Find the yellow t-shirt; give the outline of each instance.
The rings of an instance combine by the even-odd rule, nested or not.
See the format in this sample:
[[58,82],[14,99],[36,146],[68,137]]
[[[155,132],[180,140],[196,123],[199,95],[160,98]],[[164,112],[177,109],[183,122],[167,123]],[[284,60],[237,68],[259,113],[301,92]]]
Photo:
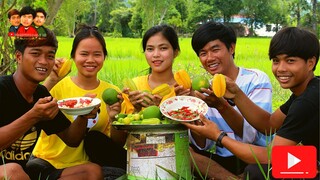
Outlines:
[[[149,75],[144,75],[146,76],[139,76],[132,79],[134,83],[139,91],[147,90],[151,92],[152,90],[150,86],[149,87],[148,78]],[[122,96],[126,101],[126,110],[125,108],[126,113],[130,113],[129,114],[134,112],[134,107],[130,101],[128,96],[127,94],[123,94]],[[162,98],[161,102],[171,97],[176,96],[176,92],[174,91],[174,87],[171,87],[171,92]]]
[[[152,90],[148,83],[148,75],[143,76],[135,77],[133,80],[136,85],[138,90],[147,90],[151,92]],[[168,98],[172,97],[176,95],[174,89],[174,87],[171,87],[171,92],[165,96],[163,97],[161,102]]]
[[[89,159],[85,152],[84,147],[83,140],[78,147],[70,147],[65,144],[58,136],[54,134],[49,136],[43,131],[42,131],[39,138],[37,143],[33,151],[33,155],[39,158],[46,160],[56,168],[59,169],[87,163]],[[71,77],[66,77],[54,86],[50,92],[54,98],[58,99],[58,100],[66,98],[77,97],[81,97],[88,93],[92,93],[97,94],[97,98],[101,99],[100,112],[95,125],[88,130],[96,130],[102,132],[110,137],[110,130],[111,124],[107,111],[106,105],[102,99],[102,94],[105,89],[110,87],[115,89],[120,93],[120,89],[114,85],[108,83],[100,80],[100,84],[96,89],[90,90],[85,90],[77,86],[71,79]],[[76,117],[70,115],[66,115],[72,123]]]

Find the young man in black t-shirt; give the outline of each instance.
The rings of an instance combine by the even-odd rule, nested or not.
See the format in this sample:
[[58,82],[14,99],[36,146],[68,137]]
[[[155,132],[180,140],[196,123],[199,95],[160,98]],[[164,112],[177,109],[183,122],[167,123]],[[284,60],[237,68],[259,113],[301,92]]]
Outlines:
[[[45,87],[39,84],[49,75],[52,70],[55,63],[55,55],[58,47],[58,43],[54,34],[50,30],[46,29],[46,38],[39,39],[15,38],[15,58],[17,62],[17,70],[11,75],[0,76],[0,147],[1,151],[0,158],[0,179],[30,179],[24,171],[26,163],[30,156],[34,146],[39,136],[40,131],[43,130],[48,134],[57,134],[68,146],[77,147],[85,136],[88,118],[94,118],[99,108],[96,108],[88,114],[83,116],[79,116],[75,122],[71,123],[60,111],[57,104],[57,100],[53,98]],[[79,168],[74,168],[61,175],[61,178],[68,176],[71,178],[73,174],[78,173],[89,174],[95,175],[95,179],[102,179],[102,174],[101,167],[92,163]]]

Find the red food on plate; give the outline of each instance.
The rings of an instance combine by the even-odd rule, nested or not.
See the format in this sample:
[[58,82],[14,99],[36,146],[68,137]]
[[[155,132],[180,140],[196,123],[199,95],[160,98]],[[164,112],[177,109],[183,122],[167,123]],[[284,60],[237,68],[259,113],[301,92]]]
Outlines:
[[198,117],[199,113],[196,111],[191,110],[188,106],[183,106],[183,107],[176,110],[173,110],[167,113],[171,116],[171,117],[182,120],[191,120],[197,117]]
[[75,108],[73,107],[77,104],[77,100],[66,100],[59,103],[60,108],[61,107],[62,107]]
[[85,107],[90,105],[92,101],[92,99],[82,99],[82,97],[79,101],[79,102],[75,99],[64,100],[61,102],[59,104],[60,107],[74,108],[78,108]]
[[80,99],[80,104],[85,104],[89,105],[92,101],[92,99]]

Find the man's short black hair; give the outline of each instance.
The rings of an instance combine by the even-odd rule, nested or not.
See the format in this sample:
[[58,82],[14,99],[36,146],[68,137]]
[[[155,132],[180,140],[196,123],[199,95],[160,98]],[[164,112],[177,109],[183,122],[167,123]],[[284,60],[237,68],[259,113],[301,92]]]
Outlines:
[[39,7],[40,8],[36,8],[35,11],[36,13],[40,12],[43,13],[44,17],[46,18],[47,17],[47,13],[46,12],[43,8]]
[[306,61],[310,58],[315,57],[316,59],[316,64],[313,70],[315,70],[317,64],[319,59],[319,41],[316,35],[312,32],[306,29],[301,28],[297,27],[285,27],[275,34],[272,39],[270,43],[269,50],[269,58],[270,60],[274,58],[278,55],[285,54],[291,57],[299,57],[305,60]]
[[[210,21],[206,23],[201,25],[194,33],[192,37],[191,44],[193,49],[195,53],[199,56],[200,50],[208,43],[215,40],[220,40],[226,47],[228,49],[230,48],[232,44],[236,44],[237,38],[236,34],[233,28],[231,27],[218,22],[217,22]],[[236,56],[234,52],[233,57]]]
[[26,6],[21,9],[19,15],[20,13],[20,17],[21,16],[28,14],[32,14],[33,18],[35,18],[36,14],[35,10],[30,6]]

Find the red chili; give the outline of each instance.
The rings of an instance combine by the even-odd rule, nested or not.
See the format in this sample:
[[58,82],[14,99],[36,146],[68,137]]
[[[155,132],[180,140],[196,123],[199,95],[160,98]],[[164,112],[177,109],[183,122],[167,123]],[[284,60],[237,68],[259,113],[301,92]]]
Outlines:
[[62,101],[59,105],[60,106],[66,106],[70,108],[72,108],[77,104],[77,100],[64,100],[66,101]]
[[176,110],[171,110],[173,111],[168,112],[169,115],[175,118],[183,120],[190,120],[198,116],[198,112],[196,111],[192,111],[188,106],[184,106]]

